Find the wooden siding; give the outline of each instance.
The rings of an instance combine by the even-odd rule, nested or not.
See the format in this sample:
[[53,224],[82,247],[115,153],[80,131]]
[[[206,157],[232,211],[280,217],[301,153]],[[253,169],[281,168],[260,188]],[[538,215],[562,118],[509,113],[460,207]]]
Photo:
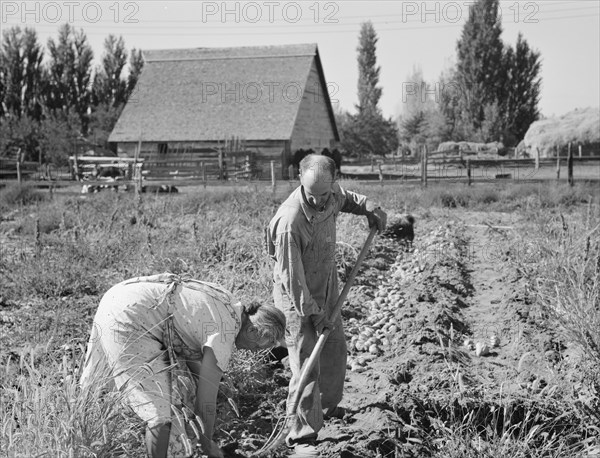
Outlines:
[[[223,147],[223,142],[168,142],[167,154],[159,154],[159,142],[143,142],[139,157],[155,164],[160,169],[172,167],[168,161],[192,161],[196,163],[202,161],[210,175],[214,175],[218,167],[218,149]],[[258,177],[262,179],[270,179],[270,160],[275,161],[275,172],[278,179],[286,178],[288,160],[284,152],[289,141],[255,140],[244,142],[244,151],[233,154],[225,152],[226,168],[233,169],[235,164],[240,169],[247,155],[251,155],[255,163]],[[139,143],[133,142],[119,142],[118,147],[118,156],[123,157],[134,158]]]
[[299,149],[307,149],[311,148],[318,152],[325,148],[330,148],[331,144],[335,137],[331,119],[328,112],[327,105],[327,98],[324,91],[328,89],[322,85],[319,77],[316,60],[313,60],[292,133],[290,149],[292,154]]

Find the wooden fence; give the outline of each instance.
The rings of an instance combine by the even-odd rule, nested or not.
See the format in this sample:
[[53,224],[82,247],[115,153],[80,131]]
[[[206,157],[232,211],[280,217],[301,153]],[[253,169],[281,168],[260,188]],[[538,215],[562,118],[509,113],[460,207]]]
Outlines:
[[[425,152],[420,159],[396,157],[377,160],[345,161],[342,166],[342,178],[364,181],[397,182],[408,181],[420,183],[426,186],[429,181],[458,181],[467,184],[499,180],[534,181],[566,179],[571,185],[578,179],[600,181],[600,156],[579,157],[570,153],[565,157],[538,159],[485,159],[446,157],[435,156],[431,159]],[[0,178],[4,181],[11,179],[49,180],[55,185],[64,185],[73,180],[93,184],[106,184],[106,179],[98,179],[98,172],[104,169],[117,169],[119,173],[118,183],[141,186],[142,182],[180,186],[241,181],[269,181],[273,186],[281,175],[280,161],[252,161],[251,157],[230,155],[228,163],[190,159],[181,160],[161,159],[148,160],[131,158],[83,156],[71,157],[67,174],[48,174],[39,164],[23,162],[20,154],[17,159],[2,159],[2,171],[6,172],[11,164],[13,173],[3,173]]]
[[22,154],[22,150],[19,148],[7,156],[3,157],[0,157],[0,180],[15,179],[20,183],[23,178],[27,178],[37,172],[39,166],[38,162],[24,161],[24,154]]
[[451,159],[430,159],[424,154],[419,161],[388,160],[376,162],[372,165],[342,165],[342,178],[357,180],[376,180],[382,182],[408,181],[413,182],[417,181],[426,186],[429,181],[437,182],[442,181],[462,182],[466,184],[494,181],[542,181],[566,179],[571,185],[577,180],[600,181],[600,157],[574,157],[542,159],[538,161],[531,159],[503,159],[499,160],[467,159],[463,160]]

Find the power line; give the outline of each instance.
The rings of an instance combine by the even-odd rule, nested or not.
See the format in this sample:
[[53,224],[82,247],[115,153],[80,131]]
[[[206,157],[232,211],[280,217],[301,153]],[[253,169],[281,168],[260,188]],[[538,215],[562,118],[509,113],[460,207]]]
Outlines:
[[[328,30],[308,29],[304,28],[290,31],[288,26],[286,31],[276,31],[270,28],[268,30],[264,30],[234,31],[226,28],[206,30],[206,32],[215,35],[245,35],[249,36],[260,35],[293,35],[305,33],[333,34],[338,33],[355,33],[357,28],[358,24],[344,24],[344,26],[353,28],[340,30],[337,26],[335,30]],[[157,32],[155,27],[152,31],[142,31],[135,27],[122,31],[112,27],[102,27],[95,30],[84,29],[85,34],[90,36],[114,34],[118,35],[123,34],[130,36],[189,36],[191,32]],[[456,23],[448,24],[434,23],[430,25],[414,26],[406,26],[399,22],[390,21],[379,25],[377,31],[388,31],[392,30],[399,31],[427,30],[462,27],[464,23]],[[528,20],[515,21],[515,23],[532,24],[537,24],[544,21],[551,21],[584,18],[591,19],[600,17],[600,15],[574,15],[572,16],[550,17],[540,19],[535,18]],[[48,32],[47,26],[37,26],[35,29],[41,32]],[[203,28],[196,28],[195,33],[199,35],[204,35]],[[58,30],[54,26],[52,30]],[[179,26],[177,30],[182,29]],[[385,26],[393,26],[392,28]]]
[[[224,24],[234,25],[230,22],[224,22],[220,24],[202,22],[201,19],[163,20],[152,20],[140,21],[135,23],[114,22],[109,25],[100,23],[92,23],[82,20],[73,22],[90,29],[111,27],[118,28],[125,26],[136,28],[156,28],[155,24],[162,26],[173,26],[179,29],[186,28],[196,28],[200,26],[204,29],[221,29]],[[315,23],[313,19],[300,20],[296,22],[281,20],[265,23],[264,21],[251,24],[247,20],[245,24],[237,23],[235,28],[250,29],[267,26],[271,28],[284,27],[321,27],[325,25],[332,27],[338,27],[359,25],[364,21],[354,22],[345,22],[346,19],[365,19],[365,16],[347,16],[345,17],[333,18],[338,22],[323,22]],[[600,11],[599,7],[566,8],[555,10],[518,10],[519,16],[529,17],[533,20],[566,19],[571,18],[590,17],[590,14],[571,16],[548,16],[548,14],[587,10]],[[400,21],[385,21],[386,24],[399,24],[422,23],[422,18],[437,15],[438,11],[423,10],[420,14],[410,15],[399,13],[393,13],[382,15],[371,15],[367,18],[394,18],[399,16],[404,18]],[[30,24],[19,22],[13,18],[4,21],[5,25],[16,25],[25,27],[32,26],[36,28],[57,28],[59,24],[55,23],[49,24]],[[515,17],[516,12],[511,13],[502,13],[502,16]],[[457,18],[457,24],[462,18],[462,13]],[[186,26],[181,24],[191,24]]]

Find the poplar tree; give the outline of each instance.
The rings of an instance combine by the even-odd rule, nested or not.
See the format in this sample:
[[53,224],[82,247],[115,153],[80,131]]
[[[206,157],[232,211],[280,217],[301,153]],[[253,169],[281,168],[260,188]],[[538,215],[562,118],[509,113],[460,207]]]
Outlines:
[[539,75],[541,67],[540,54],[530,48],[523,36],[519,34],[515,48],[504,45],[501,39],[502,30],[499,11],[499,0],[477,0],[470,8],[469,17],[463,28],[461,37],[457,44],[457,53],[456,80],[460,88],[460,95],[456,109],[458,122],[454,130],[456,136],[460,139],[475,141],[502,141],[507,145],[513,145],[523,138],[531,123],[539,117],[538,103],[540,95],[541,79]]
[[36,31],[27,27],[23,32],[19,27],[14,27],[3,32],[0,53],[0,116],[11,115],[19,117],[28,116],[39,122],[42,114],[41,89],[43,49],[38,41]]
[[350,115],[345,125],[341,126],[342,144],[346,151],[360,155],[384,155],[395,151],[398,146],[398,133],[396,124],[390,119],[385,119],[377,105],[383,92],[379,84],[379,78],[380,68],[377,64],[376,55],[376,46],[378,38],[371,22],[361,24],[361,31],[359,36],[358,57],[359,78],[358,83],[358,102],[356,115]]
[[466,135],[473,135],[482,125],[493,104],[497,102],[502,93],[506,73],[503,67],[503,52],[504,48],[501,38],[502,29],[500,21],[499,8],[499,0],[479,0],[470,6],[468,19],[463,28],[461,36],[457,44],[457,79],[462,91],[462,96],[459,101],[459,107],[461,119]]
[[540,53],[531,49],[520,32],[514,49],[508,45],[505,54],[505,61],[504,65],[508,72],[506,85],[508,89],[503,100],[504,104],[503,112],[505,129],[509,131],[517,141],[523,139],[530,125],[540,117],[538,106],[540,97],[541,81],[539,74],[541,68]]
[[127,83],[127,98],[128,100],[135,88],[144,65],[143,55],[141,50],[136,50],[135,48],[130,52],[129,65],[129,73]]
[[59,28],[58,40],[48,39],[48,48],[50,56],[46,90],[46,106],[52,111],[54,115],[61,114],[66,116],[73,111],[79,119],[82,135],[86,135],[89,120],[87,115],[91,104],[92,92],[92,69],[93,51],[83,30],[75,31],[69,24],[65,24]]
[[376,46],[378,39],[374,28],[371,22],[362,23],[359,39],[358,54],[359,77],[358,82],[358,96],[359,102],[357,106],[359,114],[367,111],[373,113],[378,112],[378,103],[382,94],[382,89],[378,86],[380,69],[377,65],[376,52]]
[[127,63],[127,53],[123,39],[110,34],[104,41],[104,53],[103,53],[100,66],[96,71],[94,78],[92,94],[92,102],[94,106],[102,104],[112,107],[118,107],[124,104],[126,100],[127,90],[127,82],[123,75],[123,71]]

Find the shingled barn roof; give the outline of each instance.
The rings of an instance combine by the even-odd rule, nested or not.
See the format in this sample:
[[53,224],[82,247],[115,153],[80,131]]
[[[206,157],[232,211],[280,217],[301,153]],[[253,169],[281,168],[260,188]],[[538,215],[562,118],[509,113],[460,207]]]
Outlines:
[[139,140],[149,142],[202,141],[215,141],[234,136],[248,140],[285,140],[290,138],[300,103],[297,88],[304,90],[312,64],[315,58],[324,96],[335,131],[335,124],[317,47],[315,44],[225,48],[204,48],[144,51],[145,64],[134,92],[125,107],[109,138],[109,142],[135,142]]

